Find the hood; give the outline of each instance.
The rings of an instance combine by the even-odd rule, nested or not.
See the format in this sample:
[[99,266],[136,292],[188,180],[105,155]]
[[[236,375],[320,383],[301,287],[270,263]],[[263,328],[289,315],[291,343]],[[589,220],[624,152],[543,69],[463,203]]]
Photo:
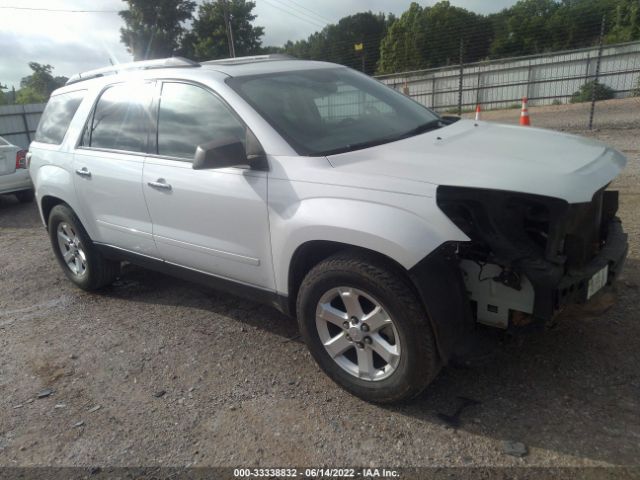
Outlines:
[[406,139],[366,149],[329,156],[330,163],[336,170],[362,174],[401,178],[409,181],[443,185],[505,190],[562,198],[570,203],[589,202],[596,191],[616,177],[626,164],[626,159],[618,152],[595,140],[548,130],[465,120],[460,120],[452,125]]

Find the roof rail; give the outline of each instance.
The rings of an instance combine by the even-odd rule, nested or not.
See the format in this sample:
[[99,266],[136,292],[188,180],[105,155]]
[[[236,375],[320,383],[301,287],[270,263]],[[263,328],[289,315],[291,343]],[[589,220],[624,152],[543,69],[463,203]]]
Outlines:
[[67,85],[94,78],[110,75],[117,74],[121,72],[151,69],[186,67],[199,67],[200,64],[191,60],[181,57],[168,57],[170,58],[152,60],[140,61],[119,64],[92,70],[74,75],[65,83]]
[[257,62],[280,60],[297,60],[297,58],[286,54],[267,54],[263,55],[260,55],[237,57],[205,61],[200,63],[203,65],[238,65]]

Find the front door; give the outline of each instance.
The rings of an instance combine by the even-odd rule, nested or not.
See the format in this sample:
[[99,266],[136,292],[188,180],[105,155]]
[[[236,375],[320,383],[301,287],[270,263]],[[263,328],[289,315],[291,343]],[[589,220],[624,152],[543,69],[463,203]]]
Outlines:
[[247,129],[225,103],[212,92],[200,86],[182,82],[164,82],[159,91],[156,155],[146,157],[143,178],[143,186],[153,225],[153,235],[161,257],[165,261],[224,278],[267,289],[274,289],[267,207],[267,172],[233,168],[193,170],[192,163],[197,145],[214,140],[219,136],[235,135],[244,141]]

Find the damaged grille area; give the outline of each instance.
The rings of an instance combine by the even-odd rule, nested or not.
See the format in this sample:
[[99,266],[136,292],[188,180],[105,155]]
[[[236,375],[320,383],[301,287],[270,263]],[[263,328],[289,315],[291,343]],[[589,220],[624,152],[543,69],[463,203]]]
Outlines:
[[[521,290],[523,274],[532,283],[535,294],[533,313],[535,318],[548,319],[565,303],[571,300],[582,301],[586,300],[585,285],[586,277],[594,267],[593,263],[601,263],[603,253],[612,258],[620,252],[604,251],[618,206],[618,192],[601,190],[595,193],[591,202],[571,205],[560,199],[522,193],[481,189],[440,186],[437,193],[437,205],[472,241],[458,243],[456,254],[460,260],[469,260],[479,265],[492,264],[500,267],[503,272],[490,279],[517,291]],[[626,250],[626,237],[620,228],[616,235],[625,237],[617,250]]]

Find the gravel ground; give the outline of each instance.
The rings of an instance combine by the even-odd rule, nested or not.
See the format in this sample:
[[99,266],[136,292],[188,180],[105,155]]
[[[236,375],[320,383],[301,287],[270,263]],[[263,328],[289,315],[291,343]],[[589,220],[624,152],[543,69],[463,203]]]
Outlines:
[[[625,152],[631,162],[616,184],[621,191],[621,214],[632,243],[629,261],[616,291],[601,295],[596,305],[567,313],[554,329],[503,341],[492,358],[467,368],[447,367],[423,395],[409,405],[384,407],[368,404],[345,393],[320,372],[298,338],[296,323],[272,309],[130,266],[116,284],[100,293],[88,294],[73,287],[65,278],[54,259],[34,205],[21,205],[8,196],[0,200],[0,466],[91,465],[116,466],[547,466],[637,465],[640,448],[640,323],[638,317],[640,275],[639,224],[640,196],[640,116],[617,100],[598,106],[601,121],[608,110],[615,127],[589,133]],[[580,125],[583,105],[553,108],[551,114],[531,109],[534,125]],[[463,411],[459,428],[449,428],[437,414],[453,414],[463,396],[482,402]],[[525,444],[528,453],[520,458],[505,453],[505,441]],[[512,110],[485,115],[503,121],[518,112]],[[36,398],[44,388],[53,391],[47,398]]]

